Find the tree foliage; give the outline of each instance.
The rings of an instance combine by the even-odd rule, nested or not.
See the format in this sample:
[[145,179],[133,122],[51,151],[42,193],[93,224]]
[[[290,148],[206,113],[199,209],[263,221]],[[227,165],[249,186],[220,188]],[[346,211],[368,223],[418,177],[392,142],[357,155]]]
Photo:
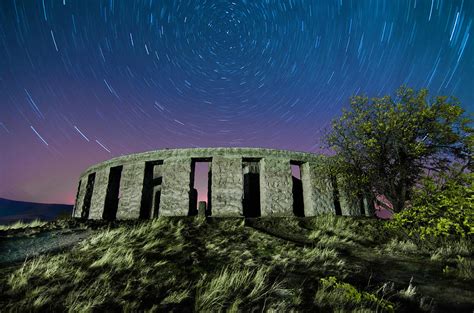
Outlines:
[[344,110],[341,117],[332,122],[332,131],[326,136],[326,141],[336,152],[343,165],[343,171],[357,189],[371,199],[375,199],[377,195],[384,195],[392,204],[395,212],[401,211],[412,195],[412,188],[426,172],[443,172],[455,160],[463,164],[461,171],[472,170],[472,157],[473,139],[472,119],[466,115],[458,100],[444,96],[439,96],[429,99],[427,89],[416,91],[402,85],[394,95],[370,99],[365,96],[355,96],[350,99],[350,110]]

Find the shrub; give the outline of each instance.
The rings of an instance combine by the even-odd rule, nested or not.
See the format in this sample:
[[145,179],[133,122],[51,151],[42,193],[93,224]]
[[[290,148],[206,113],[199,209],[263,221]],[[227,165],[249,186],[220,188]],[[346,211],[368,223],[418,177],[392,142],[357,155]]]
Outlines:
[[357,290],[357,288],[350,284],[338,281],[336,277],[330,275],[329,277],[320,279],[320,287],[316,293],[314,300],[314,303],[320,307],[334,309],[336,308],[346,310],[365,310],[372,309],[376,311],[390,312],[394,312],[394,308],[393,303],[378,297],[376,294]]
[[394,215],[388,227],[395,230],[400,230],[412,237],[423,240],[429,238],[448,238],[452,239],[465,238],[474,235],[474,173],[462,174],[462,180],[458,179],[448,179],[441,185],[435,183],[433,179],[426,179],[423,184],[423,187],[418,189],[413,200],[413,204],[405,210]]

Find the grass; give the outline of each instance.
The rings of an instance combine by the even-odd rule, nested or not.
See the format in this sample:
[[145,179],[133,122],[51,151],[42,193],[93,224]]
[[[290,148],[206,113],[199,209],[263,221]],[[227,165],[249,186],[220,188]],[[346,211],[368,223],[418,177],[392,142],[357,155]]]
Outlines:
[[446,265],[444,269],[443,268],[443,273],[446,275],[457,277],[464,280],[474,280],[474,262],[472,258],[468,258],[462,257],[459,254],[455,260],[454,265]]
[[399,291],[400,296],[404,297],[405,298],[411,299],[415,297],[416,293],[416,287],[412,285],[413,277],[410,280],[408,287]]
[[418,255],[421,253],[423,253],[415,243],[409,240],[400,240],[396,238],[391,238],[386,244],[382,245],[380,249],[379,248],[379,253],[383,254],[388,253],[402,255]]
[[399,234],[395,234],[394,238],[391,238],[388,242],[383,244],[376,249],[378,253],[383,255],[387,254],[403,256],[409,256],[421,258],[427,257],[431,261],[442,265],[443,269],[442,273],[447,276],[455,277],[464,280],[474,280],[474,243],[471,238],[460,238],[454,239],[438,238],[426,239],[421,241],[417,238],[413,240]]
[[[445,279],[469,272],[468,262],[472,261],[470,243],[464,242],[453,248],[444,247],[419,255],[411,243],[385,233],[379,221],[324,215],[312,218],[282,218],[246,220],[237,218],[213,219],[182,217],[164,217],[139,223],[113,223],[107,228],[98,230],[90,237],[72,249],[52,255],[44,255],[28,260],[0,279],[0,306],[7,311],[79,311],[83,312],[102,311],[196,311],[200,312],[219,311],[241,312],[252,311],[278,312],[319,311],[391,311],[406,307],[406,303],[415,303],[421,295],[418,288],[409,283],[408,287],[397,286],[381,277],[368,283],[367,262],[356,262],[355,255],[362,250],[396,255],[423,256],[430,262],[452,262]],[[455,254],[463,254],[464,260],[452,261]]]
[[322,234],[333,239],[338,239],[341,244],[345,242],[350,245],[361,244],[365,245],[370,244],[374,244],[384,236],[383,229],[380,221],[373,219],[359,219],[351,217],[328,215],[322,215],[319,217],[306,220],[306,226],[313,230],[313,231],[309,238],[318,239]]
[[12,224],[6,225],[0,225],[0,231],[5,231],[23,229],[41,227],[47,224],[47,222],[36,219],[28,223],[26,223],[22,221],[18,221]]
[[458,257],[459,256],[464,257],[468,257],[474,255],[474,247],[473,242],[467,239],[463,238],[457,240],[451,241],[447,241],[442,243],[437,247],[431,251],[431,260],[436,261],[448,261]]
[[[195,310],[199,312],[203,312],[227,310],[235,312],[239,311],[246,311],[259,306],[265,307],[265,305],[271,306],[273,302],[281,302],[281,295],[289,297],[293,293],[284,287],[283,281],[278,281],[271,282],[270,277],[272,270],[270,267],[263,267],[257,270],[247,268],[239,269],[238,265],[228,267],[224,267],[217,275],[212,275],[204,274],[197,283],[196,288]],[[260,302],[265,301],[263,305]]]
[[[66,308],[73,310],[83,308],[98,309],[110,306],[120,306],[126,302],[129,309],[140,308],[140,301],[126,301],[134,294],[141,296],[149,296],[141,293],[147,290],[156,292],[158,300],[170,296],[163,291],[170,290],[181,291],[182,282],[175,279],[177,275],[185,276],[184,265],[181,269],[174,261],[184,247],[184,238],[181,233],[185,225],[180,221],[159,219],[155,221],[138,226],[126,227],[103,231],[83,243],[76,249],[68,253],[51,256],[43,256],[26,263],[9,277],[8,282],[12,296],[18,296],[18,304],[26,308],[30,307],[40,310],[52,308],[62,310]],[[37,289],[46,286],[55,286],[48,288],[46,292],[38,293]],[[150,242],[159,237],[163,237],[154,243],[154,249],[150,246]],[[64,301],[58,305],[56,298],[65,296]],[[142,290],[136,291],[135,286],[141,286]],[[112,301],[110,297],[117,298]],[[37,298],[41,293],[41,299]]]

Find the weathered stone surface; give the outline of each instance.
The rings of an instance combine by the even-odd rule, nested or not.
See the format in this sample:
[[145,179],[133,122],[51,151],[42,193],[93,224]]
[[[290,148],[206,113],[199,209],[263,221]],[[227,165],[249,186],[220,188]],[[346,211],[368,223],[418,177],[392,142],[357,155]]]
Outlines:
[[270,157],[296,160],[304,162],[307,161],[312,161],[321,159],[321,156],[310,153],[283,150],[254,148],[192,148],[188,149],[168,149],[152,151],[122,156],[111,159],[89,167],[81,176],[81,177],[108,167],[123,165],[127,163],[144,162],[158,160],[163,160],[169,158],[208,158],[218,156],[241,156],[247,158],[259,158]]
[[134,219],[139,218],[144,176],[145,168],[145,162],[138,162],[134,163],[125,163],[123,169],[120,183],[119,200],[117,214],[117,219]]
[[96,176],[91,200],[91,205],[89,215],[89,219],[101,219],[104,207],[107,190],[108,180],[110,168],[109,168],[96,172]]
[[319,214],[328,213],[335,214],[333,191],[330,179],[327,173],[323,172],[321,168],[317,162],[306,162],[301,167],[301,172],[303,183],[303,192],[304,198],[305,216],[314,216]]
[[90,210],[92,196],[95,180],[96,173],[95,172],[88,175],[87,176],[87,182],[85,194],[83,200],[81,214],[81,218],[89,218],[89,214]]
[[290,159],[268,158],[263,158],[260,162],[260,179],[261,215],[264,216],[293,216],[292,207],[293,203],[292,190],[292,176],[290,163]]
[[212,216],[243,216],[242,204],[243,188],[242,163],[242,157],[235,157],[217,156],[212,159],[212,190],[211,194],[212,200]]
[[77,194],[76,200],[73,212],[73,217],[78,218],[82,217],[81,216],[82,209],[84,197],[85,197],[87,181],[87,176],[80,178],[80,184],[79,191]]
[[[120,176],[118,208],[116,218],[121,219],[152,218],[158,215],[179,216],[189,215],[191,202],[192,160],[213,160],[209,165],[208,200],[207,215],[220,216],[245,216],[243,203],[245,192],[250,200],[254,199],[256,204],[256,216],[293,216],[293,202],[301,203],[301,187],[303,191],[304,216],[311,216],[323,213],[333,213],[341,207],[342,215],[360,215],[362,202],[355,199],[343,189],[333,188],[338,180],[331,180],[321,166],[327,158],[315,154],[282,150],[251,148],[195,148],[191,149],[166,149],[118,157],[92,166],[81,174],[81,185],[77,197],[74,213],[75,217],[102,218],[107,189],[108,175],[111,167],[123,167]],[[297,189],[293,186],[290,164],[300,164],[301,176]],[[82,212],[84,207],[89,207],[89,199],[91,204],[88,216]],[[150,173],[146,170],[146,164],[155,164]],[[248,175],[247,190],[244,185],[245,175]],[[89,176],[90,180],[90,193],[86,192]],[[140,210],[147,210],[148,214],[141,216]],[[297,190],[298,197],[293,197],[293,189]]]
[[161,177],[162,177],[162,164],[158,164],[153,167],[153,179],[155,179]]
[[179,158],[175,157],[166,159],[165,158],[162,168],[163,180],[161,194],[160,215],[167,216],[184,216],[188,215],[190,196],[190,188],[191,158]]
[[316,205],[315,192],[313,192],[313,186],[314,176],[312,172],[312,168],[308,162],[306,162],[300,166],[300,171],[303,188],[304,216],[312,216],[316,215]]

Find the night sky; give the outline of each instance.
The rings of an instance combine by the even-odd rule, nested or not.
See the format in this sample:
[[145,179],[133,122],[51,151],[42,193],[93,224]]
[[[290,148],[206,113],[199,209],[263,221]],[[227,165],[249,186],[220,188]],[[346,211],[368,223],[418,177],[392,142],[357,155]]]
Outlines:
[[165,148],[237,146],[274,148],[313,152],[320,151],[321,137],[331,120],[339,115],[353,93],[379,96],[391,93],[403,84],[416,88],[427,87],[433,95],[455,95],[469,113],[474,111],[474,40],[473,35],[474,1],[428,0],[400,0],[262,1],[256,0],[212,1],[52,0],[0,0],[0,197],[37,202],[73,203],[79,175],[87,166],[119,155]]

